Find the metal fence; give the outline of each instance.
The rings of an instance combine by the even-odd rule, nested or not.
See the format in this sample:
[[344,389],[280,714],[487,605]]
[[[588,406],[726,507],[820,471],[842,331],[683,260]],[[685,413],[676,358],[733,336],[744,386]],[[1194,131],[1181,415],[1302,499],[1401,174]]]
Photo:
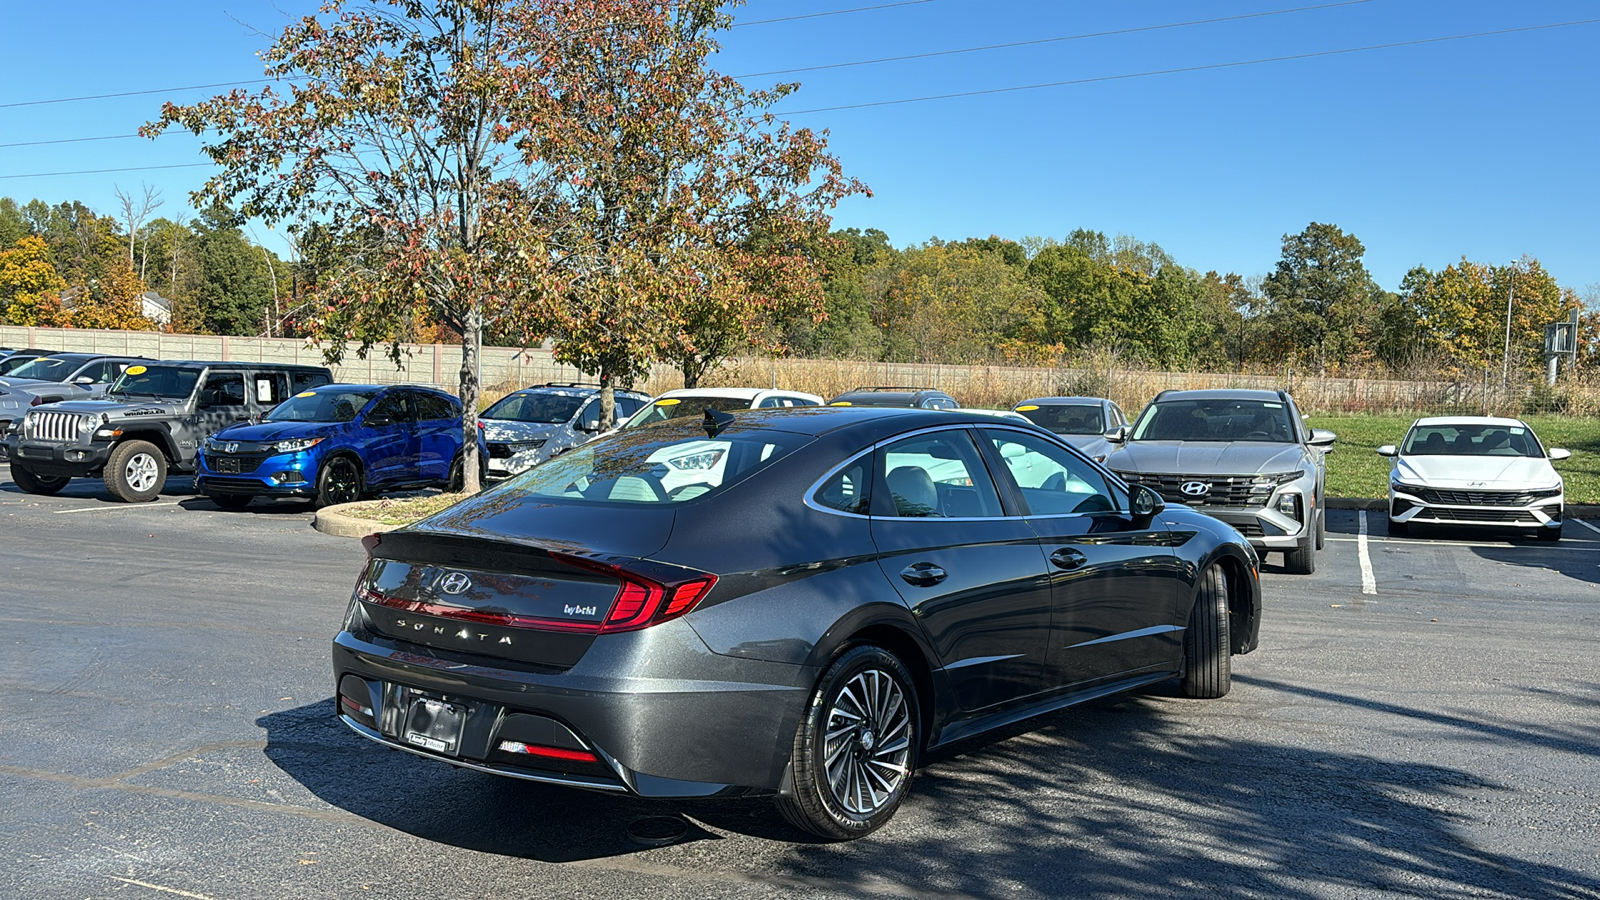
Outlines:
[[[1034,368],[801,359],[741,358],[730,360],[706,377],[705,384],[786,387],[830,397],[861,385],[899,385],[933,387],[947,391],[967,406],[999,408],[1036,396],[1083,395],[1111,397],[1132,414],[1163,389],[1236,388],[1288,389],[1305,410],[1322,413],[1561,413],[1586,416],[1600,413],[1600,381],[1584,372],[1566,373],[1553,389],[1534,374],[1513,377],[1503,387],[1500,371],[1413,379],[1320,376],[1293,370],[1251,374],[1147,371],[1119,366]],[[202,359],[324,364],[324,348],[306,340],[172,334],[150,332],[36,328],[0,325],[0,346],[145,356],[160,359]],[[423,383],[454,392],[458,386],[462,352],[456,345],[403,345],[399,365],[380,349],[362,359],[350,347],[344,362],[333,367],[336,378],[349,383]],[[594,381],[593,377],[555,361],[550,349],[485,347],[481,377],[489,399],[530,383]],[[682,376],[670,366],[658,365],[641,387],[654,393],[682,386]]]

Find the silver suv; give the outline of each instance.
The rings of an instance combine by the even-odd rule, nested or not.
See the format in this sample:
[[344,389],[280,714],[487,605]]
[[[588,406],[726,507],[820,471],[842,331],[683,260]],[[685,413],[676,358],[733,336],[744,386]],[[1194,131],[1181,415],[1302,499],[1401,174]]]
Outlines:
[[1258,549],[1285,552],[1285,569],[1299,575],[1315,571],[1315,552],[1323,547],[1325,532],[1325,455],[1337,437],[1330,431],[1309,429],[1292,398],[1283,391],[1241,390],[1162,391],[1142,412],[1128,437],[1105,463],[1128,482],[1145,484],[1157,490],[1168,503],[1184,503],[1234,527]]

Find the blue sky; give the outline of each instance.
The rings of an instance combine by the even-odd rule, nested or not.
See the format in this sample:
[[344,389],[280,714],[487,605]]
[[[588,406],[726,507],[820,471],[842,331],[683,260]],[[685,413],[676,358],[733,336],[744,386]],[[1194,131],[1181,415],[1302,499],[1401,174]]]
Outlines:
[[[836,225],[882,228],[899,247],[941,236],[1061,237],[1079,226],[1159,243],[1184,265],[1251,276],[1271,271],[1283,236],[1315,221],[1334,223],[1362,239],[1374,277],[1391,290],[1414,264],[1439,268],[1462,257],[1494,263],[1534,255],[1564,284],[1582,290],[1599,283],[1597,154],[1600,23],[1362,52],[933,101],[794,115],[794,122],[829,130],[832,149],[875,193],[840,206]],[[801,110],[1249,61],[1600,17],[1593,0],[1367,0],[1278,15],[915,60],[746,79],[751,85],[798,79],[803,88],[781,108]],[[136,5],[89,0],[68,6],[20,3],[8,11],[8,53],[0,57],[0,144],[130,133],[166,100],[194,101],[203,90],[22,107],[29,101],[250,79],[261,75],[256,54],[291,14],[312,8],[300,0],[188,0]],[[881,9],[739,27],[726,34],[718,68],[736,75],[1319,6],[1331,0],[1101,0],[924,0]],[[0,196],[84,201],[105,214],[115,211],[114,188],[158,187],[167,201],[159,214],[178,216],[209,169],[191,168],[50,177],[3,177],[37,173],[198,163],[197,140],[175,135],[151,142],[140,139],[0,148]],[[872,6],[894,0],[754,0],[738,12],[747,21]],[[278,250],[282,242],[257,224],[257,238]]]

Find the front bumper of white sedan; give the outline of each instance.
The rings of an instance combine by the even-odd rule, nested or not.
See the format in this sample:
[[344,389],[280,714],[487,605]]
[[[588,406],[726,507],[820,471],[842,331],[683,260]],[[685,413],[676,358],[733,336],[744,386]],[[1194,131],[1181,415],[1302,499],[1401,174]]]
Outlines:
[[1389,496],[1389,517],[1392,522],[1406,524],[1489,526],[1532,530],[1560,528],[1564,510],[1564,496],[1562,487],[1522,490],[1472,490],[1428,487],[1391,481]]

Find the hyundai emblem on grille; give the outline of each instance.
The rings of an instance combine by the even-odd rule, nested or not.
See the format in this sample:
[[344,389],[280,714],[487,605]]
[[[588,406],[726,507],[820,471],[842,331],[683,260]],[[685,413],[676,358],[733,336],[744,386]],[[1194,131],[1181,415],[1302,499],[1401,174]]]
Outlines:
[[1180,487],[1181,492],[1188,496],[1203,496],[1209,493],[1211,488],[1209,482],[1199,481],[1190,481],[1182,484]]

